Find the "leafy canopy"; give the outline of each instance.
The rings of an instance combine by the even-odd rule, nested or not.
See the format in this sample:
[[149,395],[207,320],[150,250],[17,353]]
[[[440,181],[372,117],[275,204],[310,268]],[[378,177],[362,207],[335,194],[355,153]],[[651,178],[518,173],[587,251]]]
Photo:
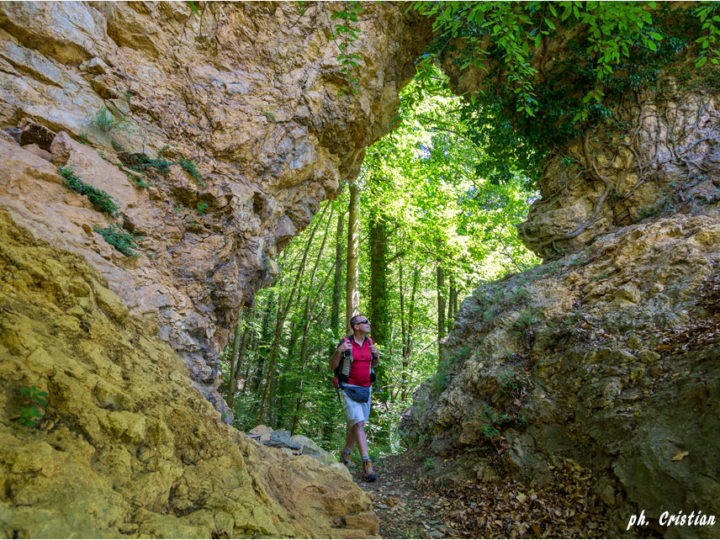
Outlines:
[[[700,68],[709,60],[714,66],[718,64],[718,43],[720,20],[718,4],[631,2],[415,2],[413,8],[432,18],[437,37],[419,63],[421,78],[432,79],[432,65],[441,62],[458,77],[473,72],[482,82],[465,104],[466,118],[475,121],[477,141],[485,146],[488,158],[485,164],[486,174],[499,179],[507,178],[506,162],[512,161],[531,178],[537,179],[540,163],[547,152],[578,136],[597,123],[612,121],[614,106],[626,95],[657,84],[664,72],[689,58],[694,58],[695,66]],[[717,67],[705,75],[717,77]]]

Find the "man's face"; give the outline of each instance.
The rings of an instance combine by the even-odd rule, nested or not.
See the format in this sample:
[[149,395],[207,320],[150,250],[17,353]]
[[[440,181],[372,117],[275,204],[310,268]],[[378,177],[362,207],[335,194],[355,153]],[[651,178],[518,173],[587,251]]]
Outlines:
[[370,329],[370,322],[366,317],[362,316],[358,316],[353,325],[352,325],[354,330],[365,331],[369,333]]

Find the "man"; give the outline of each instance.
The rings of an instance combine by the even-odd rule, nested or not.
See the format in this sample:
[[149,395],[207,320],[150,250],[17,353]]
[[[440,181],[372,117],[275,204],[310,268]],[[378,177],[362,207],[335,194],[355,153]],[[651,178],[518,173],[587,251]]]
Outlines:
[[378,349],[369,337],[370,329],[370,322],[363,315],[357,315],[351,318],[350,323],[352,334],[342,340],[328,362],[330,369],[335,371],[342,362],[346,351],[350,351],[353,360],[347,377],[340,376],[340,385],[343,395],[343,406],[347,419],[348,429],[345,446],[341,459],[342,463],[349,467],[351,463],[349,457],[356,442],[362,456],[363,468],[363,479],[368,482],[374,482],[376,478],[369,456],[367,441],[364,425],[368,421],[370,410],[370,399],[371,385],[374,379],[374,373],[371,368],[376,366],[379,362]]

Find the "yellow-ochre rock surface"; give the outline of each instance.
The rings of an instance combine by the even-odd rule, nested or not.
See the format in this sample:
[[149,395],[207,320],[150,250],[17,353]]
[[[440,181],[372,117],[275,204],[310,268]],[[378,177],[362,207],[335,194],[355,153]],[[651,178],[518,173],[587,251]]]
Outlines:
[[[294,456],[261,446],[221,422],[219,413],[191,387],[186,368],[167,344],[157,338],[151,325],[130,315],[118,297],[108,289],[105,280],[80,257],[37,240],[13,222],[6,211],[0,209],[0,447],[0,537],[210,537],[214,535],[309,536],[361,536],[377,534],[377,522],[366,496],[341,469],[325,467],[307,456]],[[32,405],[19,389],[32,387],[48,394],[46,406],[34,404],[42,416],[33,427],[21,425],[22,407]]]

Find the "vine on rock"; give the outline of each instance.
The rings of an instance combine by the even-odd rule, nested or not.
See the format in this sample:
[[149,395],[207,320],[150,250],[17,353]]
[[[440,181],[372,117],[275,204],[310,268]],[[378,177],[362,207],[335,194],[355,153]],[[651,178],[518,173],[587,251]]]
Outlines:
[[333,13],[330,18],[337,21],[330,35],[340,52],[337,57],[341,65],[341,72],[347,80],[347,86],[337,92],[341,96],[348,92],[357,95],[359,64],[364,59],[360,55],[351,51],[358,39],[360,30],[351,25],[358,22],[362,7],[359,1],[347,1],[342,3],[343,9]]
[[[550,151],[580,137],[595,125],[614,121],[623,96],[657,85],[668,70],[684,62],[684,53],[697,56],[696,66],[701,67],[709,58],[717,66],[720,16],[717,4],[688,5],[684,4],[617,2],[415,2],[412,8],[431,18],[437,36],[419,63],[420,74],[427,82],[433,77],[431,66],[438,62],[451,71],[458,84],[467,76],[469,81],[481,80],[480,86],[468,91],[464,114],[476,124],[475,136],[489,154],[481,174],[502,183],[509,179],[506,163],[513,160],[533,181],[539,178],[540,164]],[[710,79],[719,75],[716,67],[694,78]]]

